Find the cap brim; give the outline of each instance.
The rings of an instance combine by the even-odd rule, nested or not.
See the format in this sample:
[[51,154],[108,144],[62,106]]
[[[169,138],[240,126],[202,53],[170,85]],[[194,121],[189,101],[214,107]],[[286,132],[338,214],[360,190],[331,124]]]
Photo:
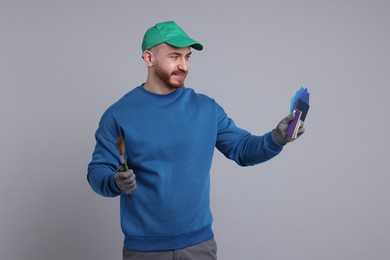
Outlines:
[[175,47],[182,48],[187,47],[191,47],[199,51],[203,50],[203,45],[193,39],[188,37],[177,37],[168,40],[165,42]]

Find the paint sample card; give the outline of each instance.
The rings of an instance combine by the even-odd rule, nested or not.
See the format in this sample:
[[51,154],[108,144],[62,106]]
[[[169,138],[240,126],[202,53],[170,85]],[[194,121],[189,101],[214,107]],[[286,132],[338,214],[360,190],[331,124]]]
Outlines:
[[295,116],[294,120],[290,122],[287,132],[288,136],[295,139],[297,136],[298,131],[300,124],[301,121],[305,121],[308,112],[310,107],[309,104],[310,94],[306,88],[301,87],[295,94],[291,101],[290,109],[290,113],[294,113],[295,111]]

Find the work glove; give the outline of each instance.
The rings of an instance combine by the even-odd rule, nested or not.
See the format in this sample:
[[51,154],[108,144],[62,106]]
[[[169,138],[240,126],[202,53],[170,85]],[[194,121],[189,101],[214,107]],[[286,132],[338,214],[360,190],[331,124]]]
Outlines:
[[289,124],[295,117],[295,112],[291,114],[282,119],[278,124],[275,129],[272,130],[272,135],[275,140],[281,145],[285,145],[289,142],[296,140],[299,137],[305,132],[304,123],[303,121],[300,121],[300,125],[298,129],[297,136],[297,138],[292,138],[287,135],[287,131]]
[[136,182],[136,176],[133,172],[132,170],[125,171],[122,165],[115,174],[114,177],[115,182],[117,186],[124,194],[128,195],[133,194],[137,187]]

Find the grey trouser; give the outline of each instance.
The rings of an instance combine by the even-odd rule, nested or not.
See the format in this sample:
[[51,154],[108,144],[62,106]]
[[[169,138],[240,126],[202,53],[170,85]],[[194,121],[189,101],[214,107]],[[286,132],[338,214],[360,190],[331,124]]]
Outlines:
[[217,247],[216,243],[214,239],[209,240],[202,243],[187,247],[182,249],[167,251],[142,252],[129,250],[130,249],[123,248],[123,260],[217,260]]

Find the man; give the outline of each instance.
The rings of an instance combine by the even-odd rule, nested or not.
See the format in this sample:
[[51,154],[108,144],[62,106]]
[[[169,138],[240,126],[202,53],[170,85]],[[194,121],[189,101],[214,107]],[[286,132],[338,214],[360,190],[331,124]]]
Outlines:
[[[210,211],[210,169],[215,148],[241,166],[254,165],[270,159],[277,155],[288,142],[292,141],[286,133],[289,122],[293,120],[294,114],[287,116],[271,131],[261,136],[257,136],[237,127],[220,106],[212,99],[183,86],[189,70],[191,49],[200,51],[204,48],[200,43],[189,37],[175,22],[169,21],[156,24],[145,33],[142,45],[143,59],[148,71],[146,82],[132,90],[115,103],[103,114],[96,133],[96,145],[91,162],[88,167],[88,180],[94,191],[104,196],[113,197],[120,195],[121,226],[124,236],[123,259],[194,259],[201,260],[216,259],[216,246],[212,229],[212,215]],[[121,167],[121,160],[115,144],[118,137],[123,137],[125,142],[126,157],[130,170],[126,171]],[[298,137],[304,132],[303,123],[299,130]]]

